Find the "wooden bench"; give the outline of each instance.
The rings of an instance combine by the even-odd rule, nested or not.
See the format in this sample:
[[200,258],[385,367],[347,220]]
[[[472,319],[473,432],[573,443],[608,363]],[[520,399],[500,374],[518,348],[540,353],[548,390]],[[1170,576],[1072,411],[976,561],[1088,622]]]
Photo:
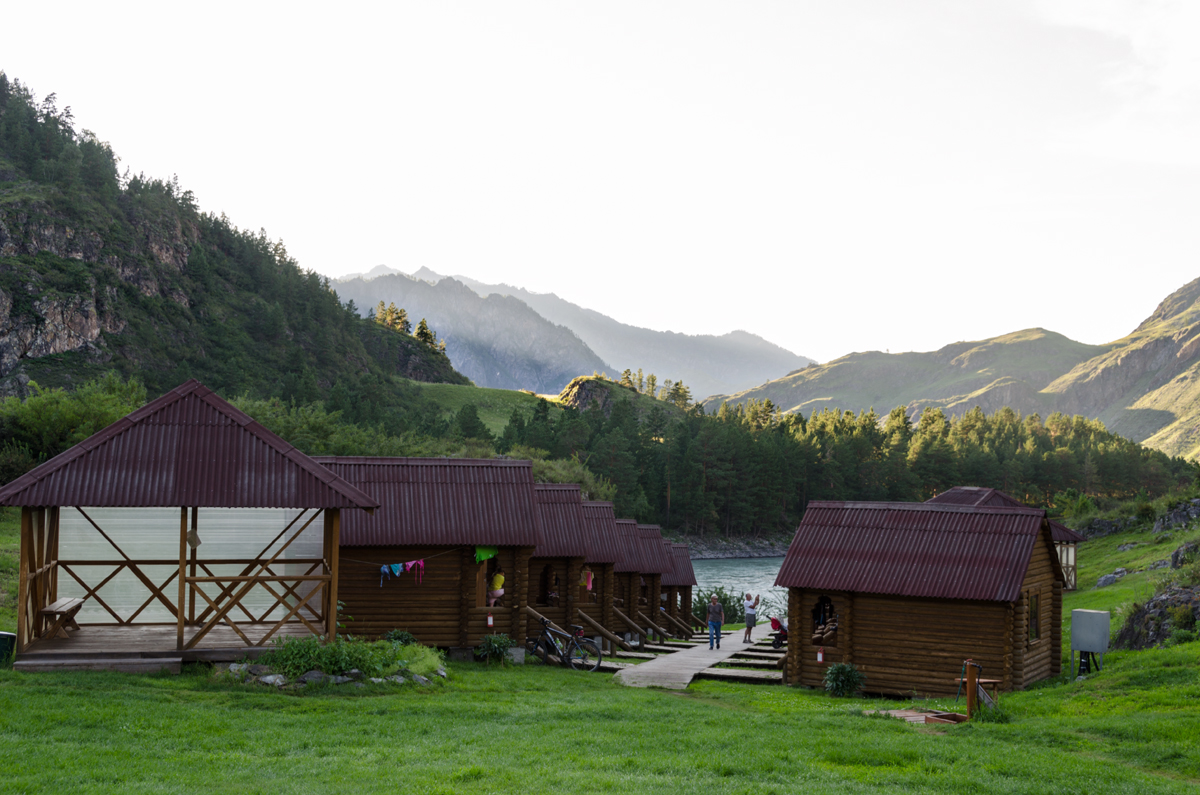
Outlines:
[[[981,691],[989,691],[993,703],[988,706],[994,706],[999,702],[999,687],[1003,680],[978,678],[976,681]],[[962,687],[966,688],[966,680],[961,677],[955,677],[955,682]]]
[[84,602],[83,598],[62,598],[43,608],[39,611],[41,615],[53,618],[55,622],[40,637],[44,639],[57,637],[68,638],[67,629],[77,630],[81,629],[74,618],[81,608]]

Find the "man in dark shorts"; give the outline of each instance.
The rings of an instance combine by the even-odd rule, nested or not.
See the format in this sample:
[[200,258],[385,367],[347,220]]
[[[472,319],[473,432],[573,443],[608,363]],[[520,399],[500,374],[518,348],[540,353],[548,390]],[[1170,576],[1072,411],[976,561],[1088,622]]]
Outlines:
[[714,641],[716,648],[720,649],[721,627],[724,622],[723,606],[718,602],[718,598],[715,594],[710,597],[710,602],[707,607],[707,620],[709,631],[709,636],[710,650],[714,648]]
[[751,594],[746,592],[744,602],[745,622],[745,631],[743,643],[751,643],[751,631],[756,625],[756,612],[761,598],[757,596],[751,601]]

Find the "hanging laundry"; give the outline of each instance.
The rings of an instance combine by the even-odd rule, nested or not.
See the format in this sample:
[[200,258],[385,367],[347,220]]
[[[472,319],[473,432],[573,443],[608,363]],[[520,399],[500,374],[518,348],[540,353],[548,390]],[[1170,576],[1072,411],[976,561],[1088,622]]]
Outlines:
[[586,585],[586,590],[590,591],[592,590],[593,576],[593,572],[586,568],[582,573],[580,585]]
[[498,555],[498,547],[494,546],[475,546],[475,558],[477,564],[481,563]]
[[406,571],[406,565],[402,563],[397,563],[390,566],[392,573],[398,576]]
[[416,575],[417,583],[420,584],[423,577],[423,572],[425,564],[424,559],[420,559],[418,560],[410,561],[404,564],[405,569],[410,572],[418,570]]
[[399,563],[395,564],[383,564],[380,569],[381,572],[380,587],[382,587],[385,576],[390,580],[392,576],[399,576],[405,572],[405,563]]

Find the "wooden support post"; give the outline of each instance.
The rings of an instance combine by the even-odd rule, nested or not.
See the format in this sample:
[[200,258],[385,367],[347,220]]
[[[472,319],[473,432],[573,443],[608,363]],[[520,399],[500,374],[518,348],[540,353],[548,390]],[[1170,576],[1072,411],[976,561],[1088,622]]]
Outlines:
[[[189,593],[188,624],[195,624],[195,591],[189,588]],[[190,577],[197,577],[197,563],[198,551],[196,547],[192,547],[190,551]],[[191,529],[193,533],[198,532],[198,507],[192,507],[191,512]]]
[[646,631],[637,624],[621,610],[614,607],[614,613],[616,617],[637,634],[641,638],[640,647],[645,645],[644,642]]
[[476,579],[475,575],[477,567],[473,549],[465,546],[460,553],[460,575],[458,637],[458,647],[464,649],[469,646],[469,614],[475,600],[474,585]]
[[788,617],[789,637],[786,654],[788,662],[784,678],[786,684],[795,685],[801,684],[803,667],[803,650],[805,645],[801,639],[808,636],[803,630],[801,619],[802,611],[801,607],[803,593],[800,589],[792,587],[788,589]]
[[567,562],[567,573],[566,582],[561,590],[564,595],[565,620],[570,625],[577,620],[575,616],[577,607],[583,603],[578,599],[581,587],[579,584],[583,565],[583,558],[577,557],[570,557]]
[[48,563],[50,567],[48,573],[49,581],[49,602],[52,603],[58,599],[57,581],[58,569],[57,562],[59,558],[59,532],[60,528],[59,521],[60,508],[56,506],[48,509],[49,535],[49,546]]
[[45,564],[45,508],[36,508],[33,515],[34,519],[33,531],[35,539],[34,554],[34,571],[39,573],[35,578],[32,585],[34,593],[34,618],[33,622],[34,630],[33,635],[39,637],[43,634],[46,626],[46,618],[40,613],[41,609],[50,603],[46,600],[45,583],[44,576],[40,574]]
[[32,510],[24,506],[21,511],[18,583],[17,636],[17,652],[23,652],[32,639],[31,633],[33,628],[29,619],[31,614],[30,603],[29,574],[34,568],[32,564]]
[[1060,675],[1062,668],[1062,658],[1061,654],[1062,644],[1062,616],[1063,584],[1056,580],[1052,587],[1051,638],[1051,645],[1050,649],[1051,659],[1050,673],[1054,676]]
[[670,624],[680,631],[679,637],[685,640],[689,639],[692,635],[692,630],[683,622],[668,613],[664,614]]
[[637,615],[647,624],[649,629],[658,634],[660,640],[666,640],[671,636],[664,629],[654,623],[648,615],[640,610],[638,610]]
[[186,566],[187,562],[187,528],[188,512],[186,507],[181,507],[180,519],[178,589],[178,600],[176,605],[177,619],[177,649],[181,651],[184,647],[184,633],[187,587],[188,587]]
[[590,626],[606,639],[614,646],[619,646],[628,651],[632,651],[632,647],[618,636],[606,629],[584,612],[581,609],[578,613],[581,620],[586,624]]
[[972,718],[976,710],[978,679],[977,671],[972,660],[967,660],[964,664],[966,675],[966,680],[965,685],[966,693],[967,715],[968,719]]
[[329,564],[329,571],[330,579],[327,587],[326,626],[326,639],[332,641],[338,633],[338,590],[340,547],[340,508],[326,508],[324,512],[324,521],[328,527],[328,548],[326,553]]

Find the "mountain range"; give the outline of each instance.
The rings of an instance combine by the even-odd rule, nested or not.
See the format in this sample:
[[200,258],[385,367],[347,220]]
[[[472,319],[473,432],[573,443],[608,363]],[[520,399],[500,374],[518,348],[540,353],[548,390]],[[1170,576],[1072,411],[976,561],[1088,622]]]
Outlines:
[[810,365],[751,389],[708,398],[708,406],[768,399],[783,410],[807,413],[827,406],[862,411],[872,407],[884,412],[900,404],[915,412],[929,405],[958,415],[977,406],[989,412],[1004,406],[1045,417],[1055,411],[1101,419],[1110,430],[1168,453],[1193,458],[1200,453],[1200,282],[1198,278],[1171,294],[1129,335],[1104,345],[1087,345],[1038,327],[980,341],[953,343],[933,352],[888,354],[877,351],[853,353],[821,365]]
[[[456,368],[483,386],[527,389],[557,393],[575,376],[602,369],[612,375],[627,368],[657,374],[660,384],[665,379],[682,380],[696,397],[743,389],[807,364],[811,361],[753,334],[739,330],[720,335],[691,335],[632,326],[549,293],[538,293],[505,284],[488,284],[461,275],[445,276],[424,267],[410,275],[382,265],[366,273],[349,275],[335,282],[338,293],[366,312],[381,300],[405,308],[414,320],[425,316],[447,343],[447,351]],[[530,310],[545,323],[539,323],[521,307]],[[467,295],[460,287],[467,287],[475,296]]]

